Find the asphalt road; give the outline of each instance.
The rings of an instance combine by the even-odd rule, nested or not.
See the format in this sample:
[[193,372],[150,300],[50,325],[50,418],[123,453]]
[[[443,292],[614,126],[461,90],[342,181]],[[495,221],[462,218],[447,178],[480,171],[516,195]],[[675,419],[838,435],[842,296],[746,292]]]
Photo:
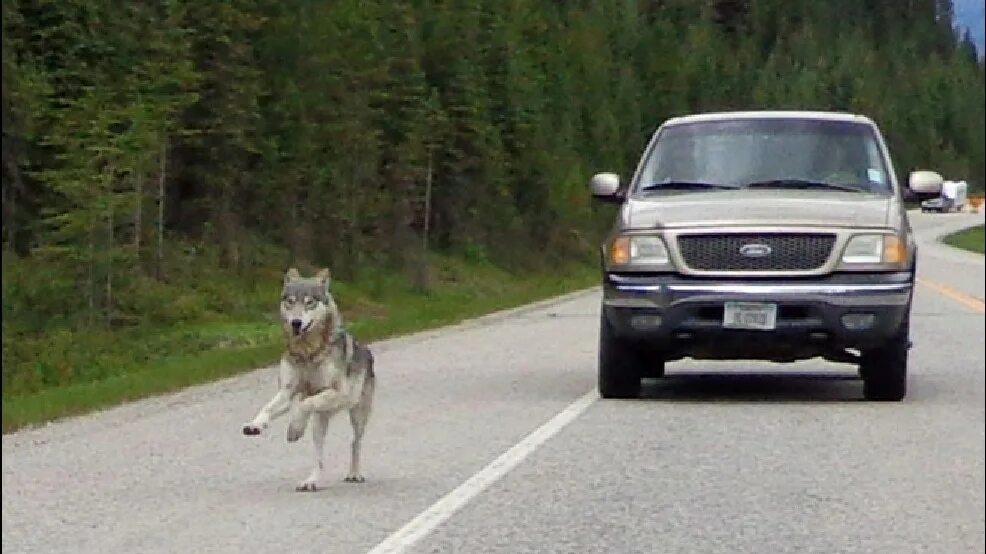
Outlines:
[[435,331],[375,344],[379,381],[377,403],[364,444],[364,484],[342,483],[348,459],[349,424],[343,416],[330,424],[325,489],[315,493],[296,493],[293,488],[311,469],[311,442],[285,443],[286,420],[277,420],[267,435],[250,439],[239,429],[274,392],[274,373],[269,369],[2,438],[2,552],[206,552],[267,553],[400,551],[415,552],[759,552],[984,552],[984,258],[935,244],[938,235],[983,219],[983,215],[913,215],[921,237],[920,280],[913,308],[910,394],[903,403],[866,403],[852,367],[811,360],[789,366],[742,362],[678,362],[668,365],[669,378],[650,386],[640,401],[601,401],[594,394],[599,292],[593,290]]

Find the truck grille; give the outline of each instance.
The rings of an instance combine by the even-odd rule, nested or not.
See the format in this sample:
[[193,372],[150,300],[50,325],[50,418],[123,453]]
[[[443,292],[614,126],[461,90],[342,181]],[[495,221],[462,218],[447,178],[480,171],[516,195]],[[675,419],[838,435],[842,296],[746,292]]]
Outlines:
[[701,271],[807,271],[819,268],[828,260],[836,239],[834,234],[727,234],[723,235],[707,234],[683,235],[677,237],[678,248],[685,263],[691,269]]

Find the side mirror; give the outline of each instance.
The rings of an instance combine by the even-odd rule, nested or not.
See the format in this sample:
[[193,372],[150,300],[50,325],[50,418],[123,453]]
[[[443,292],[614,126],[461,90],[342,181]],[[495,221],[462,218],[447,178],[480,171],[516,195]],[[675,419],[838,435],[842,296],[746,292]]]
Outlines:
[[603,201],[616,203],[620,203],[623,199],[621,194],[619,194],[620,184],[620,179],[618,175],[614,173],[598,173],[591,178],[590,185],[593,198]]
[[919,170],[910,173],[908,187],[911,191],[920,196],[936,196],[940,194],[943,186],[943,177],[936,172],[923,170]]

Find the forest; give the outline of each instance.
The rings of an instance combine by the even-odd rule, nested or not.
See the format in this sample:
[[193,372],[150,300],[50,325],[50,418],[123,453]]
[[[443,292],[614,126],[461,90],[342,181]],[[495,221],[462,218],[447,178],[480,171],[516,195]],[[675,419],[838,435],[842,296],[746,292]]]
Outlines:
[[[899,178],[915,167],[933,169],[982,191],[984,183],[984,64],[968,36],[953,30],[951,0],[241,0],[234,2],[208,0],[3,0],[2,108],[3,112],[3,396],[114,374],[120,358],[98,359],[98,351],[136,350],[136,337],[158,336],[163,329],[205,321],[243,322],[271,312],[285,267],[330,267],[338,282],[379,292],[396,287],[421,295],[438,294],[449,279],[445,266],[463,263],[452,280],[467,281],[470,267],[495,267],[500,280],[564,272],[573,265],[589,266],[613,208],[591,204],[586,181],[596,171],[630,172],[651,132],[667,117],[699,111],[742,109],[809,109],[854,111],[875,119],[888,138]],[[216,346],[198,336],[127,354],[147,359],[180,344],[190,352]]]

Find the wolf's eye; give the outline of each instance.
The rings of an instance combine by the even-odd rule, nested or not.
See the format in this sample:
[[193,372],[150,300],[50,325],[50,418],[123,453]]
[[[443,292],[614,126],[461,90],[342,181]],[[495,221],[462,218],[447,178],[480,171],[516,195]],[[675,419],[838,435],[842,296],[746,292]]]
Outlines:
[[295,297],[291,296],[287,296],[283,298],[283,302],[287,305],[290,306],[294,304],[295,302]]
[[305,306],[309,308],[311,308],[315,306],[316,302],[316,300],[312,297],[306,297],[305,300]]

